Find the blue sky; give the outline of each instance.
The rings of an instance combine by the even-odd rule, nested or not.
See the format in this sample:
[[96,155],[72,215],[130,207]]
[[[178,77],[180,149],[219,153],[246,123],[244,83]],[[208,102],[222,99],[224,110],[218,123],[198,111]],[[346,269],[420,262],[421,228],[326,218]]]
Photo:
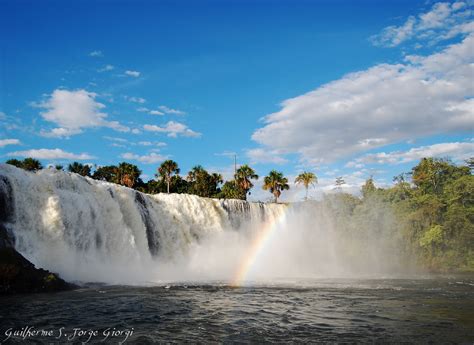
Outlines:
[[[145,180],[153,177],[160,162],[168,158],[177,160],[184,174],[197,163],[230,179],[233,169],[233,151],[239,164],[250,163],[262,177],[273,168],[283,171],[292,180],[302,170],[311,170],[319,176],[319,187],[311,191],[312,196],[332,190],[335,177],[344,176],[347,191],[356,192],[367,177],[373,175],[379,185],[390,185],[393,176],[410,170],[423,155],[449,157],[458,162],[473,155],[474,40],[471,2],[386,1],[10,1],[0,0],[0,154],[2,160],[32,156],[46,164],[66,164],[74,160],[100,165],[130,161],[142,169]],[[300,199],[303,192],[299,187],[285,194],[287,200]],[[254,199],[267,200],[268,196],[256,184]]]

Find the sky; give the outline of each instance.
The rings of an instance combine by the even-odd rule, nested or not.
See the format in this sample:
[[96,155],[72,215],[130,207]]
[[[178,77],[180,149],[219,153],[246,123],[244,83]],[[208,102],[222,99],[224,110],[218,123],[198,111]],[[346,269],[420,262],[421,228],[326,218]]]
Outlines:
[[[0,161],[34,156],[46,166],[76,161],[97,166],[115,164],[125,161],[138,165],[145,181],[153,178],[160,163],[167,158],[177,161],[183,174],[198,164],[231,180],[236,156],[238,165],[249,163],[262,178],[274,168],[289,178],[291,189],[282,193],[282,201],[301,200],[305,189],[292,183],[302,171],[313,171],[318,177],[318,184],[310,190],[310,198],[333,191],[336,176],[345,178],[344,190],[355,194],[367,178],[373,176],[377,186],[390,186],[394,176],[409,171],[423,156],[448,157],[459,164],[474,154],[474,28],[472,0],[443,2],[427,1],[258,0],[134,1],[48,1],[0,0]],[[269,192],[261,190],[261,177],[252,191],[251,199],[266,201],[272,197]]]

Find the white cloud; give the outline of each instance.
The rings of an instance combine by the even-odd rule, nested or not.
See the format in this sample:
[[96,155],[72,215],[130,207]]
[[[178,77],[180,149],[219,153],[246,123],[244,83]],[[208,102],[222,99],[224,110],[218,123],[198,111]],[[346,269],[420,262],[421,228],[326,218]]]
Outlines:
[[101,111],[105,106],[95,100],[97,94],[83,90],[71,91],[60,89],[54,90],[49,99],[35,106],[46,109],[45,111],[41,112],[42,117],[47,121],[54,123],[60,127],[47,131],[41,130],[41,135],[48,137],[66,137],[81,133],[83,128],[96,127],[107,127],[118,131],[125,132],[131,130],[127,127],[122,125],[116,121],[106,121],[107,114]]
[[[427,40],[429,44],[433,44],[439,41],[449,39],[458,35],[465,35],[474,32],[471,9],[463,2],[458,1],[453,3],[443,2],[435,3],[429,11],[421,14],[417,17],[410,16],[402,26],[391,26],[384,28],[380,34],[372,36],[370,39],[373,44],[379,46],[394,47],[409,40],[414,39]],[[419,42],[417,46],[421,46]]]
[[103,138],[107,140],[112,141],[123,143],[127,143],[130,142],[126,139],[117,137],[103,136]]
[[17,145],[21,144],[20,140],[16,139],[0,139],[0,147],[4,147],[8,145]]
[[147,155],[142,155],[142,156],[128,152],[121,155],[121,158],[125,159],[134,160],[147,164],[152,164],[156,163],[161,162],[168,158],[167,156],[164,156],[153,152]]
[[35,149],[23,151],[17,151],[9,153],[6,155],[11,156],[30,157],[38,159],[61,159],[82,160],[93,159],[97,158],[86,153],[76,154],[64,151],[61,149],[57,148],[55,149]]
[[[150,110],[149,108],[145,107],[141,107],[137,109],[137,111],[142,112],[146,112],[151,115],[164,115],[164,113],[158,110]],[[140,102],[143,103],[145,102]]]
[[261,148],[257,148],[255,149],[251,149],[246,151],[246,155],[250,158],[252,164],[264,163],[283,164],[287,163],[288,161],[280,156],[277,150],[266,150]]
[[419,160],[426,157],[437,157],[441,158],[448,157],[456,161],[462,161],[474,155],[474,143],[470,142],[452,142],[450,143],[442,143],[414,148],[407,151],[396,151],[387,153],[383,152],[368,154],[348,163],[348,166],[357,166],[357,164],[371,164],[375,163],[382,164],[397,164],[406,163]]
[[183,115],[186,113],[180,110],[174,109],[173,109],[163,105],[162,105],[158,107],[161,111],[167,114]]
[[265,117],[265,125],[253,133],[253,139],[264,146],[264,151],[275,150],[281,154],[297,153],[304,162],[327,162],[384,145],[422,136],[427,136],[441,133],[472,130],[474,126],[474,85],[471,80],[474,70],[474,35],[469,35],[460,44],[455,44],[438,53],[426,57],[418,56],[408,56],[406,64],[381,64],[360,72],[350,74],[340,79],[324,85],[306,94],[284,101],[281,110]]
[[141,73],[137,71],[127,70],[125,71],[125,75],[133,77],[139,77]]
[[[144,104],[146,101],[146,99],[140,97],[136,97],[124,96],[124,97],[127,101],[140,104]],[[148,109],[144,107],[140,107],[138,111],[148,111]]]
[[124,138],[105,136],[103,136],[103,138],[109,141],[110,141],[114,142],[110,145],[116,147],[121,147],[138,146],[136,145],[143,146],[147,146],[162,147],[167,146],[167,144],[163,142],[141,141],[137,142],[133,142]]
[[164,113],[160,111],[156,110],[150,110],[149,113],[151,115],[164,115]]
[[102,68],[97,71],[99,72],[105,72],[114,70],[116,68],[112,65],[108,64],[109,65],[106,65]]
[[102,52],[103,51],[97,50],[90,52],[89,55],[91,57],[102,57],[104,56]]
[[170,121],[162,127],[155,125],[151,125],[147,124],[143,126],[144,130],[148,131],[166,133],[170,137],[175,138],[179,136],[188,137],[200,137],[201,133],[194,131],[190,129],[185,125],[181,123],[173,121]]
[[216,153],[213,155],[218,156],[230,157],[235,158],[233,157],[237,155],[237,153],[233,151],[224,151],[220,153]]
[[163,147],[167,145],[166,143],[162,142],[155,142],[145,141],[141,141],[136,144],[143,146],[150,146]]

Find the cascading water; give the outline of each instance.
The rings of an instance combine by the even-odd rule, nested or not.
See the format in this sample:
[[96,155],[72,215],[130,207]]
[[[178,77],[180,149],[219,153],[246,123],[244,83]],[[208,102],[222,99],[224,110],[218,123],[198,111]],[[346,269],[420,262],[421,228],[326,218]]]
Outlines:
[[32,173],[4,164],[0,166],[0,222],[14,239],[16,249],[37,266],[59,273],[64,279],[72,281],[138,284],[150,284],[177,281],[207,281],[216,280],[238,284],[248,281],[300,278],[329,277],[379,276],[401,271],[398,259],[400,255],[393,236],[384,236],[384,229],[395,229],[396,219],[386,210],[377,206],[370,210],[375,215],[369,229],[362,229],[367,221],[349,231],[338,226],[339,213],[329,212],[327,204],[314,202],[296,203],[290,205],[253,203],[237,200],[221,200],[204,198],[185,194],[166,194],[148,195],[115,184],[98,181],[71,173],[47,169]]
[[[206,270],[215,278],[225,278],[209,270],[193,269],[184,276],[184,272],[196,263],[192,262],[193,248],[197,248],[211,239],[217,239],[225,232],[226,240],[233,241],[244,233],[252,233],[261,222],[271,222],[286,207],[282,205],[266,205],[235,200],[217,200],[182,194],[166,194],[148,195],[111,183],[97,181],[74,174],[48,169],[33,173],[3,164],[0,168],[0,191],[5,201],[5,212],[9,217],[2,217],[4,225],[14,238],[16,249],[36,265],[58,273],[66,279],[77,281],[89,281],[138,283],[158,281],[165,279],[206,279]],[[179,269],[181,273],[175,272],[178,264],[186,266]]]

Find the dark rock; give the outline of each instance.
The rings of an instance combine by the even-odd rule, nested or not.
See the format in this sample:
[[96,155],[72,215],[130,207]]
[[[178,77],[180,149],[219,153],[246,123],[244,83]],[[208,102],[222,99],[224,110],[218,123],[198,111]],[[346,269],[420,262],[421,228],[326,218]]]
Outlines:
[[34,265],[14,249],[12,240],[4,226],[0,223],[0,295],[20,293],[43,292],[50,292],[68,290],[76,288],[76,286],[65,281],[56,274],[43,269],[37,269]]
[[50,292],[68,290],[76,288],[76,286],[65,281],[55,274],[43,269],[38,269],[29,261],[25,258],[12,247],[0,248],[0,295],[5,294],[40,292]]
[[65,281],[56,274],[43,269],[38,269],[29,261],[20,254],[14,247],[14,239],[5,226],[13,217],[13,189],[8,179],[4,176],[0,176],[0,295],[8,294],[38,292],[50,292],[74,289],[76,286]]

